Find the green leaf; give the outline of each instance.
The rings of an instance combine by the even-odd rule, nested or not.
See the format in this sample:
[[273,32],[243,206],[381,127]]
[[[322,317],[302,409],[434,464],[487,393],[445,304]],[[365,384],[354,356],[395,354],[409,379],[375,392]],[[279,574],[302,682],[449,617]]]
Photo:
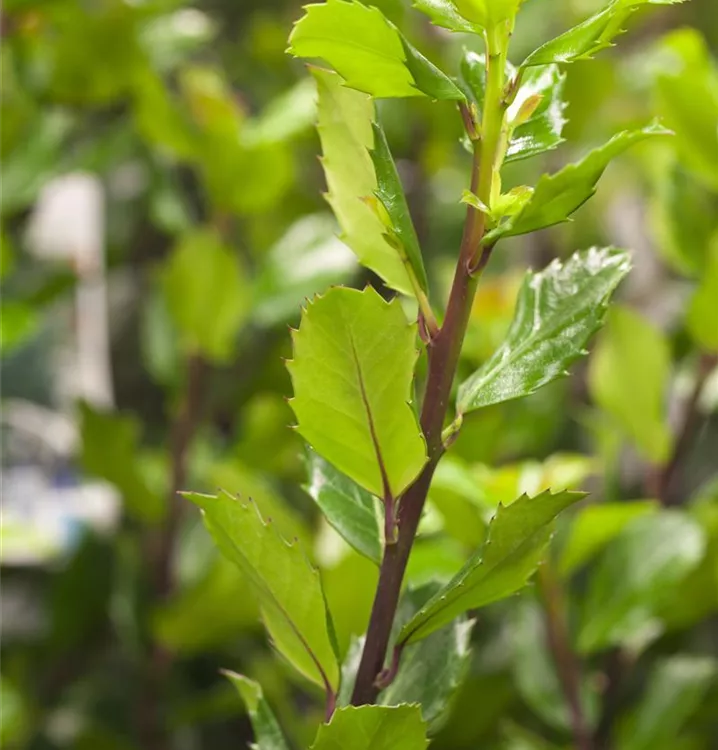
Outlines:
[[295,318],[304,300],[323,291],[329,286],[350,281],[358,269],[355,256],[347,246],[336,237],[337,225],[333,217],[328,213],[308,214],[297,220],[267,252],[263,258],[261,270],[254,283],[256,303],[252,311],[252,318],[263,326],[270,326]]
[[[512,645],[512,671],[516,686],[521,697],[537,716],[554,728],[564,731],[571,729],[571,718],[568,705],[557,674],[555,661],[549,649],[546,628],[546,613],[535,598],[527,594],[520,596],[508,613],[510,629],[507,641]],[[592,726],[598,706],[595,693],[596,687],[590,684],[589,679],[582,679],[581,684],[581,699],[584,714]]]
[[240,327],[250,310],[249,289],[237,259],[213,229],[200,229],[184,236],[172,253],[162,275],[162,286],[168,309],[180,333],[186,352],[199,353],[214,361],[225,362],[231,358]]
[[37,308],[21,300],[3,299],[2,304],[2,314],[0,318],[0,353],[7,355],[27,343],[37,334],[40,324]]
[[413,0],[413,7],[425,14],[430,18],[433,24],[455,32],[474,33],[481,33],[481,28],[478,24],[472,23],[459,14],[453,0]]
[[81,404],[81,425],[82,447],[81,462],[84,470],[90,475],[104,479],[114,485],[122,493],[125,509],[136,519],[151,523],[161,520],[165,511],[164,498],[149,488],[140,464],[140,424],[134,416],[96,411],[86,404]]
[[646,458],[658,464],[667,459],[672,439],[665,413],[665,396],[670,374],[671,358],[668,342],[662,333],[636,313],[625,307],[617,306],[611,310],[606,326],[598,341],[594,354],[589,363],[588,382],[591,394],[596,403],[611,416]]
[[359,486],[310,449],[307,458],[309,481],[305,488],[317,504],[329,522],[355,550],[380,565],[383,552],[381,514],[374,496]]
[[315,450],[342,472],[376,496],[397,498],[416,477],[426,462],[425,442],[410,404],[413,370],[417,355],[415,347],[415,326],[408,325],[399,301],[385,302],[371,286],[362,291],[337,287],[309,303],[303,312],[300,328],[294,334],[294,359],[287,364],[293,383],[295,396],[291,403],[298,420],[298,430]]
[[689,304],[686,321],[689,332],[698,345],[707,351],[718,352],[718,234],[711,246],[707,263],[698,286]]
[[297,57],[323,59],[345,79],[347,86],[379,98],[427,96],[433,99],[461,100],[464,96],[452,81],[408,43],[393,23],[386,19],[379,9],[366,6],[354,0],[327,0],[326,3],[305,5],[305,15],[296,23],[289,40],[289,52]]
[[531,394],[541,387],[566,374],[568,366],[585,353],[584,347],[591,336],[602,324],[611,294],[630,268],[628,254],[612,248],[593,249],[575,254],[565,263],[555,260],[543,272],[527,274],[518,299],[514,318],[503,344],[487,362],[459,387],[457,409],[461,413]]
[[264,522],[253,502],[245,503],[225,493],[216,496],[186,493],[186,497],[201,508],[205,524],[223,555],[238,566],[251,582],[258,596],[266,627],[278,651],[306,678],[326,689],[336,692],[339,680],[339,669],[332,638],[330,616],[326,608],[318,572],[310,564],[297,544],[287,544],[272,527],[271,522]]
[[403,627],[398,639],[400,643],[408,644],[427,636],[462,613],[507,597],[522,588],[541,561],[552,533],[552,520],[564,509],[584,497],[585,493],[565,491],[554,494],[548,491],[533,498],[523,495],[509,506],[499,505],[490,526],[487,539],[483,547],[472,556],[448,584],[440,591]]
[[654,664],[647,682],[646,690],[639,704],[620,724],[616,746],[617,750],[667,750],[675,745],[684,724],[700,706],[708,690],[718,674],[718,664],[714,659],[703,656],[675,655]]
[[718,68],[704,38],[695,29],[682,29],[667,36],[662,51],[667,63],[656,79],[657,106],[661,117],[676,134],[675,144],[682,166],[688,169],[712,190],[718,190],[718,133],[714,123],[718,120]]
[[368,96],[344,86],[340,77],[330,71],[313,67],[312,73],[317,82],[319,119],[317,124],[323,151],[323,165],[328,187],[326,198],[333,210],[342,231],[341,239],[354,251],[361,263],[379,275],[392,288],[410,296],[414,291],[408,270],[395,246],[389,243],[384,224],[365,199],[374,195],[378,189],[377,178],[370,153],[374,146],[374,136],[372,125],[375,119],[374,105]]
[[[562,74],[558,65],[547,65],[529,69],[524,73],[521,86],[507,114],[510,123],[518,116],[522,121],[512,129],[504,162],[508,163],[533,156],[554,149],[563,142],[562,132],[567,120],[564,116],[566,105],[563,97],[566,74]],[[541,97],[539,104],[525,121],[521,117],[522,109],[535,100],[534,97]]]
[[524,0],[452,0],[461,16],[485,28],[492,28],[505,21],[513,20],[520,6]]
[[246,147],[266,146],[284,142],[310,129],[316,118],[316,100],[315,89],[310,79],[304,78],[287,91],[273,99],[260,115],[246,122],[241,134],[242,142]]
[[31,734],[34,729],[33,724],[35,720],[30,702],[16,684],[6,676],[0,675],[0,703],[3,709],[0,713],[0,741],[6,746],[22,746],[27,736]]
[[683,512],[665,511],[643,515],[633,521],[606,547],[591,578],[578,639],[578,649],[584,653],[590,653],[640,637],[652,625],[660,605],[688,572],[699,564],[705,548],[705,536],[700,526]]
[[595,193],[597,183],[611,160],[633,145],[650,137],[670,134],[656,122],[639,130],[625,131],[618,134],[602,146],[592,151],[580,161],[566,166],[558,172],[551,175],[542,175],[535,188],[532,196],[520,212],[503,223],[487,234],[484,240],[484,244],[492,244],[503,238],[532,232],[567,221],[572,214]]
[[44,185],[48,183],[62,167],[67,142],[73,126],[73,120],[67,112],[45,108],[41,114],[32,119],[17,146],[8,153],[3,153],[3,188],[0,200],[0,211],[3,215],[17,211],[33,202]]
[[718,233],[718,214],[715,210],[715,199],[710,190],[695,179],[694,175],[688,172],[679,154],[667,149],[650,160],[654,184],[646,223],[654,236],[656,249],[671,268],[684,276],[699,278],[706,264],[712,235]]
[[254,732],[256,742],[252,747],[258,750],[290,750],[281,729],[270,707],[265,698],[260,684],[242,675],[229,671],[223,671],[224,674],[236,688],[248,712]]
[[582,566],[598,553],[632,521],[639,516],[655,511],[659,507],[653,500],[638,501],[590,505],[579,510],[572,521],[568,537],[560,557],[559,568],[564,575],[568,575]]
[[14,270],[16,263],[16,252],[12,241],[2,226],[0,226],[0,281],[6,278]]
[[233,643],[241,632],[256,631],[260,618],[259,609],[248,580],[231,562],[217,553],[207,569],[202,571],[190,584],[173,593],[169,599],[162,601],[153,613],[152,624],[154,638],[171,651],[185,655],[194,655]]
[[425,726],[419,707],[415,705],[405,705],[393,707],[370,705],[357,707],[351,706],[337,709],[328,724],[321,725],[311,750],[425,750],[428,744],[426,737]]
[[401,245],[401,256],[403,261],[409,265],[413,274],[422,290],[428,292],[428,282],[419,243],[406,200],[403,188],[383,130],[379,124],[373,123],[374,145],[371,155],[375,170],[378,187],[375,194],[384,207],[390,219],[394,235],[393,239]]
[[[451,623],[438,630],[420,642],[411,644],[403,650],[398,673],[390,685],[379,694],[378,703],[382,705],[397,705],[405,703],[416,703],[420,705],[423,718],[427,722],[429,731],[432,735],[441,727],[447,716],[450,699],[464,678],[470,655],[470,639],[473,623],[461,615]],[[396,626],[401,626],[408,621],[441,585],[432,583],[418,589],[407,591],[402,598],[397,614]]]
[[683,0],[613,0],[603,9],[576,26],[541,46],[527,57],[522,64],[522,68],[553,63],[567,63],[590,58],[598,52],[610,46],[613,38],[622,33],[622,25],[627,18],[641,6],[649,4],[664,5],[683,2]]

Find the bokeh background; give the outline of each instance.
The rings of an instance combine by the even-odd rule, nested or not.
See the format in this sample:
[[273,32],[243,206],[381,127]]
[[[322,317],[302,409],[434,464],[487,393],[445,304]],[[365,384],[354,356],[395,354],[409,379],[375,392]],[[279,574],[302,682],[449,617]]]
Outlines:
[[[322,714],[321,699],[270,651],[247,583],[217,554],[189,504],[176,500],[176,489],[224,489],[250,496],[319,563],[342,650],[365,629],[376,580],[376,568],[343,545],[321,520],[306,492],[301,440],[290,428],[287,325],[296,324],[303,299],[333,284],[380,284],[357,266],[324,202],[312,86],[302,65],[284,54],[288,32],[302,10],[296,0],[7,0],[2,7],[2,264],[2,656],[0,742],[7,748],[99,750],[241,748],[252,738],[243,708],[219,669],[224,666],[258,679],[295,746],[307,748]],[[718,627],[718,489],[718,378],[713,357],[687,322],[692,296],[718,247],[718,16],[715,0],[640,11],[616,48],[568,68],[566,144],[549,155],[508,167],[507,184],[531,183],[623,128],[661,116],[677,136],[639,147],[610,167],[594,200],[563,226],[504,243],[496,254],[474,309],[462,367],[468,372],[492,352],[508,327],[522,273],[585,246],[615,244],[633,249],[635,268],[620,291],[621,309],[598,340],[599,354],[577,365],[572,376],[523,401],[492,407],[467,423],[446,472],[440,472],[409,572],[411,584],[452,575],[483,537],[488,509],[521,491],[556,482],[589,487],[595,504],[630,503],[625,513],[565,522],[556,538],[568,620],[575,638],[629,578],[619,634],[602,638],[582,656],[589,711],[607,747],[696,750],[718,747]],[[547,651],[540,607],[532,592],[481,612],[465,683],[432,746],[442,750],[571,748],[567,714]],[[379,109],[403,179],[437,300],[445,296],[460,237],[469,164],[460,142],[461,122],[450,102],[382,101]],[[528,0],[511,48],[513,61],[601,6],[598,0]],[[472,39],[439,31],[401,0],[375,0],[425,54],[451,72]],[[681,513],[635,549],[617,533],[630,515]],[[664,572],[631,588],[631,565],[658,554]]]

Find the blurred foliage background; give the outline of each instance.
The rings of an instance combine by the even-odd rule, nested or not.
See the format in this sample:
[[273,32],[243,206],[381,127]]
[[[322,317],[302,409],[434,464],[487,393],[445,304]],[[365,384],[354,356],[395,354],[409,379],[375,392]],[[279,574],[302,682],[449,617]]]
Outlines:
[[[0,741],[4,747],[118,750],[125,748],[240,748],[252,737],[241,704],[217,669],[224,666],[258,679],[296,747],[307,747],[322,716],[321,701],[270,651],[246,582],[216,551],[177,489],[224,489],[250,496],[323,567],[323,581],[343,652],[366,625],[378,571],[331,532],[302,488],[306,470],[286,399],[291,389],[282,359],[291,355],[287,325],[296,324],[302,300],[334,283],[378,283],[357,267],[323,201],[312,87],[301,64],[285,56],[286,39],[301,5],[291,0],[5,0],[2,12],[2,492],[2,657]],[[496,502],[545,485],[586,486],[592,497],[559,528],[548,586],[558,586],[572,639],[582,656],[586,710],[606,748],[702,750],[718,746],[718,483],[718,374],[715,367],[718,291],[703,282],[718,266],[718,17],[714,0],[694,1],[641,13],[617,47],[567,70],[568,142],[545,158],[510,165],[508,181],[528,184],[620,129],[660,116],[677,136],[639,147],[609,169],[597,197],[572,223],[502,244],[477,299],[465,353],[466,371],[489,356],[506,331],[523,271],[592,244],[631,247],[635,266],[592,356],[568,378],[522,401],[490,407],[466,424],[452,457],[441,465],[408,575],[413,585],[453,574],[481,539]],[[432,748],[570,748],[569,718],[547,646],[540,598],[533,591],[481,613],[466,679]],[[382,101],[381,116],[401,172],[438,299],[446,293],[461,231],[469,159],[459,144],[461,122],[450,102]],[[512,43],[516,59],[601,6],[598,0],[529,0]],[[477,41],[439,31],[401,0],[375,0],[431,59],[454,71],[463,47]]]

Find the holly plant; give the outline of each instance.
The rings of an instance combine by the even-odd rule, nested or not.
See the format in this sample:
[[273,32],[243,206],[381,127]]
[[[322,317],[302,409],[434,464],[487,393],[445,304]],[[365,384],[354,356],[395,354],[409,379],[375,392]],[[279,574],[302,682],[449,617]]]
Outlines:
[[[629,252],[612,247],[590,247],[524,276],[512,322],[503,342],[480,368],[462,379],[456,376],[472,307],[485,269],[507,239],[565,222],[592,196],[607,165],[635,143],[671,135],[658,121],[621,132],[558,171],[542,175],[535,185],[505,186],[504,166],[559,147],[565,122],[564,67],[610,47],[631,15],[645,5],[668,5],[678,0],[613,0],[575,27],[540,45],[521,61],[509,59],[511,38],[523,0],[414,0],[415,9],[447,31],[475,37],[484,52],[466,51],[453,76],[431,63],[379,9],[353,0],[331,0],[306,6],[289,39],[289,54],[309,61],[318,96],[318,128],[329,203],[341,228],[341,238],[381,283],[361,290],[337,286],[306,302],[298,329],[292,332],[293,357],[287,364],[294,390],[291,401],[297,429],[307,444],[308,491],[331,526],[355,549],[379,566],[378,583],[366,633],[341,661],[319,574],[297,542],[283,539],[247,496],[186,494],[201,509],[205,524],[222,553],[240,568],[255,590],[269,635],[278,653],[325,695],[326,722],[318,728],[313,750],[413,750],[425,747],[463,673],[472,621],[478,610],[522,590],[545,559],[557,516],[585,495],[556,485],[495,507],[483,542],[447,582],[403,590],[405,574],[437,467],[477,412],[496,404],[526,397],[566,374],[603,322],[613,293],[631,268]],[[463,131],[468,177],[464,193],[465,221],[447,302],[437,298],[438,280],[428,277],[419,238],[376,105],[377,100],[410,97],[453,103]],[[239,675],[229,674],[249,709],[259,750],[277,750],[289,746],[257,683]],[[588,747],[578,728],[575,746]]]

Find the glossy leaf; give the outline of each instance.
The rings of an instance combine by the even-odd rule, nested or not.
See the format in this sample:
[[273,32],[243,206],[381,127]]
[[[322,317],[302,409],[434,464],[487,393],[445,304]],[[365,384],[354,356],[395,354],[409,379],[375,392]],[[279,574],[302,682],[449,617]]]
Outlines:
[[567,63],[590,58],[598,52],[610,46],[613,39],[623,31],[622,26],[626,19],[643,4],[665,5],[683,2],[683,0],[612,0],[606,7],[573,28],[541,46],[527,57],[521,67],[527,67],[552,63]]
[[265,698],[260,684],[242,675],[226,670],[224,674],[236,688],[248,712],[252,725],[256,742],[253,746],[256,750],[290,750],[281,729],[270,707]]
[[238,566],[251,582],[259,600],[266,627],[278,651],[306,678],[325,688],[336,691],[339,680],[339,669],[331,633],[331,626],[325,604],[318,572],[312,567],[297,544],[287,544],[272,527],[271,521],[264,522],[253,502],[246,503],[225,493],[216,496],[186,493],[186,497],[200,507],[207,528],[223,555]]
[[357,707],[351,706],[337,709],[328,724],[321,725],[311,750],[425,750],[428,744],[426,737],[426,729],[419,707],[415,705],[405,705],[393,707],[370,705]]
[[605,144],[591,152],[580,161],[569,165],[554,174],[542,176],[535,187],[532,197],[524,206],[522,210],[487,234],[484,242],[488,244],[497,242],[501,238],[524,234],[567,221],[571,215],[595,193],[597,183],[611,160],[633,145],[650,137],[665,135],[670,133],[655,122],[639,130],[625,131],[618,134]]
[[[398,672],[391,685],[380,693],[378,703],[385,705],[398,705],[404,703],[416,703],[420,705],[423,718],[427,722],[430,733],[435,733],[445,720],[451,698],[465,676],[470,654],[470,637],[473,624],[462,615],[451,623],[438,630],[420,642],[408,645],[403,651]],[[441,585],[433,583],[417,589],[407,591],[403,597],[397,613],[397,623],[399,627],[408,621]]]
[[337,223],[328,212],[304,216],[292,224],[264,256],[261,269],[255,283],[255,294],[256,302],[252,310],[252,318],[265,327],[296,318],[304,300],[334,284],[348,282],[356,273],[358,269],[356,258],[349,248],[336,237]]
[[712,244],[707,263],[701,279],[688,307],[686,323],[689,331],[696,343],[705,350],[712,352],[718,352],[718,234]]
[[184,349],[190,353],[200,353],[212,361],[227,362],[234,350],[236,336],[250,309],[249,289],[238,261],[216,232],[210,229],[202,229],[185,235],[172,253],[162,274],[162,287],[169,312],[180,333]]
[[549,65],[529,69],[524,73],[519,91],[507,114],[510,123],[519,115],[529,102],[535,101],[534,97],[542,97],[539,103],[528,119],[523,120],[512,129],[505,159],[506,163],[530,157],[554,149],[564,141],[562,134],[563,128],[567,121],[564,115],[566,104],[563,97],[566,74],[562,73],[557,65]]
[[525,494],[508,506],[500,505],[489,527],[487,540],[481,549],[474,554],[448,584],[434,596],[402,629],[397,640],[401,643],[411,643],[427,636],[462,613],[510,596],[524,586],[542,559],[551,536],[553,519],[563,510],[584,497],[584,493],[564,491],[554,494],[548,491],[532,498]]
[[308,482],[305,488],[317,504],[328,521],[355,550],[376,563],[380,564],[383,550],[382,539],[381,511],[377,506],[377,501],[374,496],[339,471],[315,452],[310,449],[307,456]]
[[313,68],[312,73],[317,82],[319,119],[318,127],[323,153],[322,162],[328,186],[326,198],[333,210],[342,231],[341,239],[353,250],[361,263],[376,273],[392,288],[405,294],[413,295],[413,287],[406,267],[397,248],[388,241],[386,227],[366,199],[373,196],[379,188],[370,152],[374,147],[374,135],[372,125],[375,119],[374,106],[369,96],[345,87],[339,75],[323,69]]
[[684,724],[699,707],[712,683],[718,675],[718,662],[706,656],[676,655],[655,663],[646,684],[646,689],[638,706],[620,723],[616,745],[617,750],[650,750],[674,747]]
[[347,86],[377,98],[427,96],[433,99],[463,100],[463,94],[450,79],[409,44],[393,23],[386,19],[378,8],[366,6],[354,0],[327,0],[326,3],[305,5],[305,15],[296,23],[289,40],[289,52],[297,57],[322,59],[332,66],[345,80]]
[[294,333],[294,359],[287,364],[294,386],[294,398],[291,403],[298,420],[298,430],[315,450],[338,469],[376,496],[397,498],[418,474],[426,461],[425,443],[409,401],[415,361],[415,327],[408,324],[398,300],[385,302],[372,287],[362,291],[336,287],[308,304],[303,313],[299,330]]
[[672,439],[665,414],[665,396],[670,374],[671,358],[668,343],[664,335],[640,316],[628,308],[618,306],[612,309],[589,366],[588,381],[591,394],[598,405],[611,416],[646,458],[657,463],[663,462],[668,456]]
[[675,511],[664,511],[641,516],[628,525],[605,549],[590,582],[578,640],[580,652],[589,653],[639,638],[653,623],[659,607],[685,575],[699,563],[705,547],[705,536],[700,526],[685,514]]
[[409,266],[413,275],[424,292],[428,291],[428,282],[419,243],[406,200],[403,188],[383,130],[379,124],[373,123],[374,147],[371,153],[378,185],[375,194],[385,209],[391,222],[392,235],[389,243],[401,245],[400,253],[403,262]]
[[607,503],[586,506],[578,511],[572,521],[566,542],[561,553],[559,566],[562,574],[569,574],[578,569],[597,554],[632,521],[638,517],[656,510],[659,506],[653,500]]
[[503,344],[483,366],[459,387],[457,409],[461,413],[531,394],[548,383],[567,374],[567,366],[586,353],[584,348],[589,338],[602,324],[611,294],[630,268],[629,258],[625,252],[609,248],[593,249],[575,254],[565,263],[555,260],[542,272],[527,275],[519,295],[514,318]]
[[455,3],[450,0],[413,0],[413,7],[425,14],[430,18],[433,24],[455,32],[474,33],[481,33],[481,27],[477,24],[471,22],[464,18],[457,10]]

